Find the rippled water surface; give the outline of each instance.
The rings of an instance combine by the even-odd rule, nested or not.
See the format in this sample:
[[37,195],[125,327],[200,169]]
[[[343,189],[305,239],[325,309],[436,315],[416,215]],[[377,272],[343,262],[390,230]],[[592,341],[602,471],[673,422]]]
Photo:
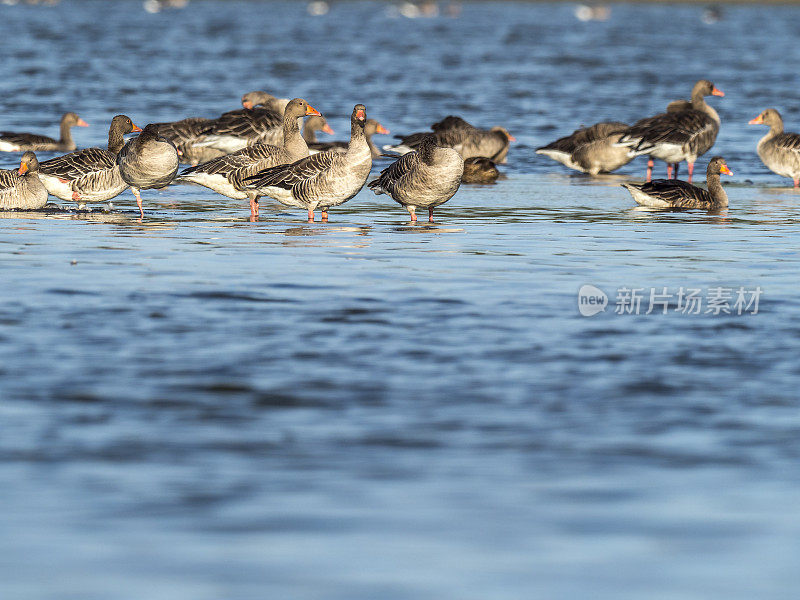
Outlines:
[[[79,146],[103,144],[111,115],[123,112],[140,124],[236,109],[241,94],[254,88],[306,99],[325,113],[341,138],[356,101],[395,133],[418,130],[452,112],[482,126],[505,124],[518,139],[495,186],[465,186],[437,214],[437,223],[411,226],[400,207],[365,190],[320,224],[265,200],[258,223],[249,223],[246,202],[231,201],[202,188],[180,186],[144,193],[146,216],[141,224],[130,191],[118,198],[112,212],[77,213],[67,204],[38,213],[0,213],[0,482],[0,597],[11,599],[469,599],[570,598],[629,599],[791,598],[797,588],[800,479],[800,312],[797,305],[799,196],[760,163],[754,146],[765,129],[745,124],[767,106],[782,110],[789,130],[799,128],[797,8],[725,8],[722,22],[704,26],[699,7],[616,5],[605,23],[580,23],[569,4],[466,3],[459,18],[407,19],[392,17],[383,3],[337,2],[324,18],[308,18],[304,3],[195,1],[186,10],[147,15],[139,2],[65,0],[55,8],[2,6],[0,129],[54,132],[61,112],[74,109],[93,126],[74,131]],[[605,119],[634,120],[686,95],[699,77],[711,78],[727,95],[711,100],[724,121],[716,148],[736,174],[729,181],[730,208],[719,214],[638,212],[620,183],[644,174],[640,159],[614,175],[592,180],[533,154],[533,149],[583,124]],[[617,289],[623,287],[649,289],[762,288],[757,315],[680,314],[674,297],[666,314],[615,315]],[[610,295],[606,311],[588,319],[577,312],[577,290],[588,283]],[[19,155],[2,154],[0,167],[11,168]]]

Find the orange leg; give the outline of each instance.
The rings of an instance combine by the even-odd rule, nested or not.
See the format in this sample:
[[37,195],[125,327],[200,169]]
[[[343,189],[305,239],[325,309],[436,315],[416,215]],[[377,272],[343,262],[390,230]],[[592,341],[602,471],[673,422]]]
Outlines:
[[667,165],[667,180],[668,180],[672,179],[673,165],[669,163]]
[[321,212],[321,218],[322,222],[327,222],[328,220],[328,211],[323,209]]
[[313,211],[309,209],[308,212],[308,221],[309,223],[313,223],[315,220],[314,211]]
[[429,222],[432,223],[434,222],[433,217],[433,208],[429,208],[428,213],[429,211]]
[[652,172],[654,165],[654,161],[651,157],[650,159],[649,157],[647,165],[646,178],[646,182],[650,182],[652,179]]
[[793,179],[794,184],[794,188],[796,188],[800,187],[800,179],[796,178]]
[[688,163],[688,182],[691,183],[692,181],[693,172],[694,168],[694,163],[692,162],[693,163]]

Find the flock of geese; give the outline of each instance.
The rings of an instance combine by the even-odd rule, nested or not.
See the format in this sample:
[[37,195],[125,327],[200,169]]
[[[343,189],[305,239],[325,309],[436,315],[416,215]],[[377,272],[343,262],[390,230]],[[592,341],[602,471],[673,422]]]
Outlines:
[[[0,170],[0,208],[29,210],[45,207],[49,195],[85,206],[91,203],[107,203],[130,186],[143,218],[141,190],[163,188],[175,182],[200,185],[232,199],[249,201],[252,221],[258,218],[260,197],[269,197],[287,206],[306,210],[311,223],[317,210],[327,222],[328,210],[354,197],[367,183],[374,160],[389,153],[399,157],[367,185],[375,194],[388,194],[417,220],[416,209],[427,210],[430,223],[436,207],[448,201],[464,183],[491,183],[499,177],[495,164],[505,162],[513,136],[504,128],[479,129],[457,116],[448,116],[426,131],[398,137],[399,143],[378,149],[371,137],[390,133],[379,122],[368,118],[364,104],[355,105],[350,118],[351,128],[349,141],[318,142],[316,132],[334,133],[321,113],[301,98],[280,99],[260,90],[243,95],[241,108],[212,119],[192,117],[180,121],[149,124],[141,130],[126,115],[116,115],[110,123],[107,148],[77,149],[70,132],[73,126],[88,126],[75,112],[63,115],[59,140],[30,133],[0,132],[0,152],[23,152],[18,169]],[[631,126],[620,122],[603,122],[582,128],[535,151],[569,167],[593,175],[614,171],[638,156],[648,156],[645,184],[623,183],[638,204],[656,208],[717,208],[727,206],[728,198],[720,182],[720,174],[732,174],[723,157],[711,158],[706,171],[707,190],[691,184],[696,160],[712,148],[720,128],[720,117],[704,98],[725,95],[708,80],[695,83],[690,99],[671,102],[665,112],[642,119]],[[765,165],[777,174],[793,178],[795,188],[800,184],[800,135],[784,132],[780,113],[768,108],[749,123],[767,125],[771,128],[758,144],[758,153]],[[667,163],[667,179],[651,179],[655,158]],[[40,163],[35,152],[68,152]],[[677,180],[680,162],[688,164],[688,181]],[[191,165],[178,174],[180,162]],[[126,141],[125,134],[140,134]]]

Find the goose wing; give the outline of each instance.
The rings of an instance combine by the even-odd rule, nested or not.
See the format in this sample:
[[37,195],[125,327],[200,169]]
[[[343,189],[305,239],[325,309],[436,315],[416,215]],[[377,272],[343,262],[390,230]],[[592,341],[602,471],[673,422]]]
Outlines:
[[713,203],[713,199],[707,190],[703,189],[680,180],[671,180],[657,179],[640,186],[641,191],[652,197],[656,197],[666,202],[675,207],[693,206],[699,203]]
[[13,145],[28,147],[35,147],[38,145],[43,145],[48,146],[59,143],[58,141],[50,137],[36,134],[26,133],[4,132],[0,132],[0,141]]
[[93,147],[63,155],[40,163],[40,169],[42,173],[68,180],[73,180],[92,173],[113,168],[116,163],[116,156],[107,150]]
[[224,114],[217,119],[211,121],[202,133],[214,135],[223,135],[250,139],[259,138],[271,130],[283,127],[283,116],[272,110],[261,108],[255,108],[243,112],[237,111]]
[[388,167],[382,170],[379,176],[368,184],[368,187],[378,194],[385,192],[391,194],[394,187],[401,179],[416,169],[420,160],[418,152],[413,152],[404,155]]
[[276,187],[291,190],[297,185],[304,184],[313,186],[313,182],[329,172],[333,168],[343,160],[342,155],[334,151],[328,151],[315,154],[290,164],[280,165],[266,169],[246,178],[249,188]]

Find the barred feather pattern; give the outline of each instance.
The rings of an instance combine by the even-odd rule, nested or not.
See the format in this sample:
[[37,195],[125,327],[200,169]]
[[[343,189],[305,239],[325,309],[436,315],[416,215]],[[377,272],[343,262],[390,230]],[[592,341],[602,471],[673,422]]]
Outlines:
[[[124,191],[129,186],[123,180],[116,164],[116,155],[104,149],[93,147],[71,153],[40,163],[40,178],[49,193],[63,200],[72,200],[72,193],[77,192],[85,202],[102,202],[112,199]],[[66,180],[65,184],[58,180]]]
[[0,170],[0,209],[39,209],[47,204],[47,191],[36,174],[31,172],[19,176],[17,169],[11,170]]

